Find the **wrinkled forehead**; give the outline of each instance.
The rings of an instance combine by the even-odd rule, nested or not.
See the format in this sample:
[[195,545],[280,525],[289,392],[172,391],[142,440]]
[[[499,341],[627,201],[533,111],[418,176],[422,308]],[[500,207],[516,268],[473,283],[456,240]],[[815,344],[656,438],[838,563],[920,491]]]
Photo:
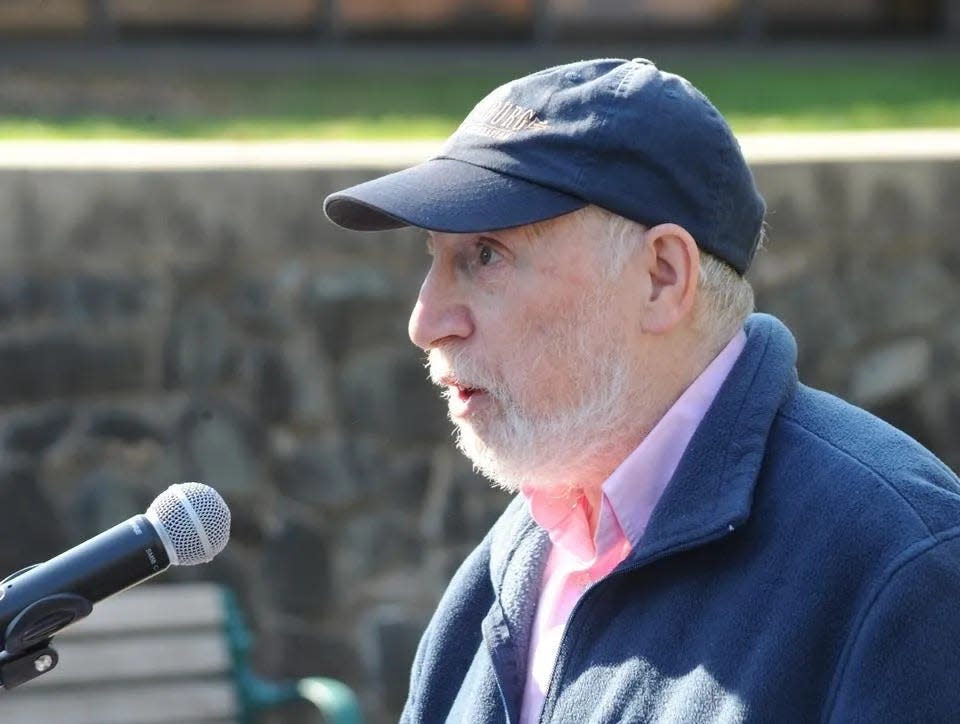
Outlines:
[[518,244],[530,245],[547,241],[551,236],[564,231],[565,228],[578,222],[574,219],[567,219],[566,216],[574,216],[569,214],[564,216],[524,225],[506,228],[464,233],[442,232],[424,229],[427,246],[432,249],[437,242],[446,239],[463,240],[480,239],[487,237]]

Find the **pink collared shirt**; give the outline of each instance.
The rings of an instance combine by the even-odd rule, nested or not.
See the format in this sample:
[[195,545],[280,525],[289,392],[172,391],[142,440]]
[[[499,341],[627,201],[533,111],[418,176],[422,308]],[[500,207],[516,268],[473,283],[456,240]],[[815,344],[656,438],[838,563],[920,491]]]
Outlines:
[[584,497],[554,497],[542,491],[523,491],[535,521],[547,531],[553,544],[544,571],[528,656],[528,667],[520,718],[521,724],[531,724],[539,718],[567,620],[579,598],[588,587],[611,572],[640,541],[655,506],[673,475],[688,444],[745,345],[746,334],[741,330],[684,392],[648,435],[603,484],[596,534],[590,535],[588,506]]

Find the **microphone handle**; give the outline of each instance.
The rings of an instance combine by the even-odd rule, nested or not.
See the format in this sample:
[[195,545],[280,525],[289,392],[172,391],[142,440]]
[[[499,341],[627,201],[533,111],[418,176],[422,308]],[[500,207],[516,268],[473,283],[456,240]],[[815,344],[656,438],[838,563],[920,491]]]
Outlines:
[[139,514],[47,561],[13,575],[0,582],[0,643],[4,642],[6,627],[23,609],[40,600],[56,594],[71,594],[79,596],[93,604],[162,572],[170,565],[170,560],[161,537],[145,515]]

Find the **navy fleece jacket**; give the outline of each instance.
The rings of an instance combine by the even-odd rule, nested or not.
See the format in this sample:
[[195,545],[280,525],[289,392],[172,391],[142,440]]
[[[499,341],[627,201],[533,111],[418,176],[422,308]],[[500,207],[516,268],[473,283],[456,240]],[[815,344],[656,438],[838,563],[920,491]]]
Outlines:
[[[960,481],[940,461],[910,438],[862,410],[797,383],[794,339],[772,316],[753,315],[747,323],[747,346],[696,433],[653,515],[642,542],[615,571],[586,591],[567,622],[541,722],[960,722]],[[517,498],[456,573],[419,645],[403,722],[517,722],[524,682],[530,629],[549,541]]]

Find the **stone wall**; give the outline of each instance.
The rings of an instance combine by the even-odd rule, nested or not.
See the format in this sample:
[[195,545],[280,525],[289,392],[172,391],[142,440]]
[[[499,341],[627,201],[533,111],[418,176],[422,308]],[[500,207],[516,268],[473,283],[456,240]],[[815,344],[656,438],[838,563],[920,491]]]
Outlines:
[[[272,170],[90,171],[7,169],[0,171],[0,383],[0,572],[41,560],[139,511],[170,482],[198,479],[222,491],[235,515],[231,545],[210,565],[167,572],[166,579],[214,578],[238,590],[257,630],[257,666],[272,676],[324,674],[343,678],[361,693],[370,722],[394,721],[405,693],[409,662],[418,636],[451,572],[508,501],[490,489],[452,449],[443,407],[426,380],[421,357],[406,340],[406,317],[427,262],[420,233],[408,231],[361,235],[339,231],[324,220],[320,206],[325,193],[361,180],[373,172],[278,168]],[[801,375],[806,381],[861,402],[909,431],[960,469],[960,316],[960,249],[952,236],[960,224],[960,160],[757,164],[756,175],[770,205],[768,245],[752,273],[761,309],[781,316],[799,337]]]

